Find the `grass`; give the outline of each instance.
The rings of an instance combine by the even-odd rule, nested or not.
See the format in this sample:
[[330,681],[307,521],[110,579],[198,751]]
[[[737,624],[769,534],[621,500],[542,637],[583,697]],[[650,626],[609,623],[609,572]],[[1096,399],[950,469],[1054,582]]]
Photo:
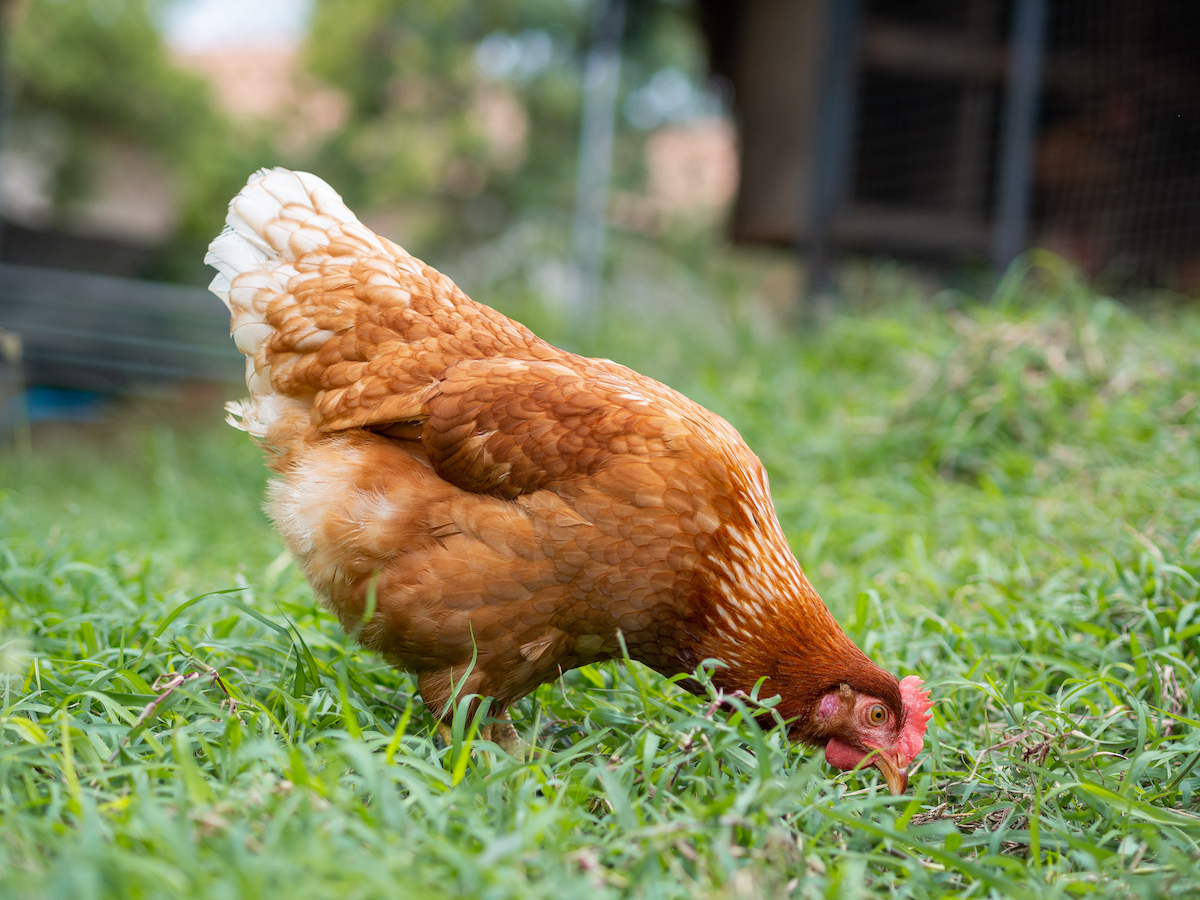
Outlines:
[[936,295],[883,265],[847,277],[848,307],[820,332],[790,337],[774,326],[763,270],[715,262],[697,272],[646,264],[666,301],[655,314],[630,290],[586,340],[560,329],[552,311],[527,304],[512,272],[474,285],[554,337],[660,376],[730,419],[767,463],[781,519],[798,557],[842,624],[869,654],[899,674],[919,673],[934,688],[935,715],[907,797],[891,798],[874,774],[830,773],[819,757],[634,665],[587,666],[540,690],[514,710],[519,728],[539,749],[524,765],[475,740],[476,724],[458,719],[452,744],[443,748],[409,678],[357,649],[318,606],[257,508],[264,478],[257,451],[208,407],[189,415],[145,405],[96,431],[36,434],[33,457],[0,456],[0,897],[691,897],[1194,897],[1200,890],[1200,444],[1200,309],[1160,304],[1133,309],[1092,294],[1048,257],[1031,275],[1015,269],[986,305],[947,291]]

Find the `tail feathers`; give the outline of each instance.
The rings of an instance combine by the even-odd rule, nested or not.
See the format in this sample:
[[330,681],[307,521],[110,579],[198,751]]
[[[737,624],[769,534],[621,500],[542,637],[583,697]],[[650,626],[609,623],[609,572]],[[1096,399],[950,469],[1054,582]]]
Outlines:
[[274,269],[279,263],[295,261],[299,256],[327,246],[340,234],[364,243],[374,249],[382,250],[383,246],[377,237],[361,223],[336,192],[323,180],[309,173],[292,171],[282,168],[264,169],[252,175],[245,186],[231,202],[224,230],[210,245],[205,261],[219,271],[209,288],[231,308],[230,292],[234,279],[249,272]]
[[[429,387],[429,367],[436,366],[437,354],[401,373],[406,356],[391,349],[396,359],[378,372],[366,365],[382,344],[400,344],[404,327],[381,326],[369,309],[391,309],[389,322],[419,322],[467,300],[452,283],[363,225],[324,181],[310,174],[278,168],[257,171],[230,204],[225,229],[211,244],[205,260],[218,270],[211,287],[231,311],[231,335],[245,357],[249,399],[230,408],[232,423],[272,446],[284,448],[313,421],[349,428],[378,413],[380,395],[397,394],[388,401],[402,405],[410,400],[402,385],[419,392]],[[369,287],[365,298],[356,296],[357,284]],[[361,317],[367,323],[361,331],[356,324]]]
[[307,406],[294,400],[272,394],[253,397],[245,400],[228,402],[225,406],[227,423],[259,440],[265,440],[269,432],[279,424],[281,420],[288,419],[302,427],[308,423]]
[[269,427],[258,414],[257,408],[259,404],[251,400],[231,401],[225,404],[226,415],[226,422],[234,428],[248,433],[253,437],[260,440],[265,440]]
[[[380,239],[364,226],[327,183],[312,174],[278,168],[258,170],[231,202],[223,231],[210,245],[204,261],[218,269],[210,287],[231,311],[231,331],[237,347],[247,357],[246,378],[253,399],[272,392],[270,366],[260,349],[276,330],[266,321],[267,309],[273,299],[289,293],[289,284],[298,273],[294,264],[300,256],[329,247],[334,241],[353,242],[359,252],[385,251]],[[255,409],[252,403],[241,420],[245,429],[257,435],[272,417],[269,407]]]
[[209,287],[231,310],[229,295],[233,279],[243,272],[256,270],[272,260],[268,252],[240,235],[227,225],[218,237],[211,242],[204,260],[206,264],[213,266],[217,271]]

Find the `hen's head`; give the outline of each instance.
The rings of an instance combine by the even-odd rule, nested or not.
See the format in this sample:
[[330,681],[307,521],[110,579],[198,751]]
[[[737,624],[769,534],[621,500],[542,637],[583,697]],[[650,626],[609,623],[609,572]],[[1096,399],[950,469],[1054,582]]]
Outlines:
[[843,683],[821,695],[801,725],[801,739],[817,744],[824,743],[827,762],[836,768],[850,770],[865,766],[874,766],[881,771],[892,795],[906,791],[908,780],[908,766],[922,748],[932,704],[928,691],[921,691],[923,682],[915,676],[907,676],[897,685],[894,680],[871,693]]

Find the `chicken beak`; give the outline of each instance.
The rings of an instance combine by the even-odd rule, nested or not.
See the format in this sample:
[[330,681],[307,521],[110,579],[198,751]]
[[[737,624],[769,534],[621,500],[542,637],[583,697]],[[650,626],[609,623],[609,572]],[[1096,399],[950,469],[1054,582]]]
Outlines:
[[882,751],[876,751],[870,763],[879,769],[883,776],[890,792],[894,796],[902,794],[907,790],[908,782],[908,776],[907,767],[900,767],[894,758]]

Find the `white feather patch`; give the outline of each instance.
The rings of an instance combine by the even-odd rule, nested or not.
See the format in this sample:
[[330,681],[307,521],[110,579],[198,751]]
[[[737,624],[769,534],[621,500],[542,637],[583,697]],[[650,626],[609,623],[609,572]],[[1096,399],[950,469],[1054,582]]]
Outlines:
[[251,322],[234,328],[233,335],[238,350],[247,356],[251,356],[257,351],[258,347],[274,333],[274,328],[267,324],[259,322]]
[[[275,331],[266,321],[269,304],[281,310],[296,302],[291,293],[293,281],[299,274],[294,263],[299,255],[314,254],[305,261],[310,262],[341,233],[383,250],[382,242],[361,223],[333,188],[311,173],[265,168],[254,173],[230,204],[224,229],[210,244],[204,261],[218,270],[209,287],[230,308],[232,332],[237,348],[247,356],[246,376],[252,399],[229,407],[232,424],[262,438],[280,413],[267,400],[272,399],[271,370],[265,363],[263,345]],[[300,341],[300,351],[315,349],[333,335],[316,328]]]

